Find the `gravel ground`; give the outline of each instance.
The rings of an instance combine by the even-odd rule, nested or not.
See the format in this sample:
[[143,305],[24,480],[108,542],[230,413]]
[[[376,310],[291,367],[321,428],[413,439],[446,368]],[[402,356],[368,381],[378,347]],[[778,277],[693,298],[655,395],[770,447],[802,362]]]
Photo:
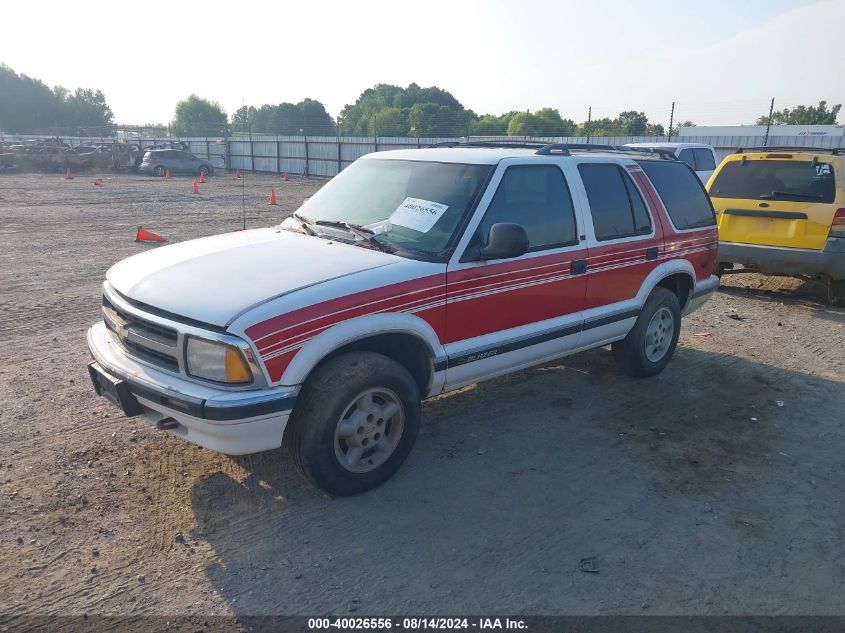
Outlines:
[[[845,311],[824,306],[818,288],[790,280],[752,275],[725,278],[723,287],[705,307],[685,320],[676,357],[659,377],[635,381],[617,371],[606,348],[467,388],[425,403],[423,428],[411,457],[396,477],[375,491],[351,498],[329,498],[301,480],[283,450],[235,459],[187,444],[120,414],[92,392],[86,370],[85,329],[99,318],[100,284],[111,263],[151,246],[133,243],[138,224],[177,241],[241,228],[243,197],[249,227],[274,225],[323,182],[248,175],[245,183],[222,173],[191,196],[191,181],[107,175],[101,188],[88,176],[7,175],[0,177],[0,485],[0,614],[101,614],[190,615],[444,613],[601,614],[845,614],[845,574],[842,447],[845,442]],[[579,572],[579,560],[596,556],[599,573]],[[280,206],[266,205],[271,185],[276,187]]]

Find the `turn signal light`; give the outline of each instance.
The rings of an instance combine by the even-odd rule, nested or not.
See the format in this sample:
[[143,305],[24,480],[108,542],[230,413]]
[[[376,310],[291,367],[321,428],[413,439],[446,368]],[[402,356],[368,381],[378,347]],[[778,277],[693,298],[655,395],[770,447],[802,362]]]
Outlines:
[[249,382],[252,378],[251,373],[242,354],[234,348],[227,348],[225,356],[225,368],[227,381],[235,383]]

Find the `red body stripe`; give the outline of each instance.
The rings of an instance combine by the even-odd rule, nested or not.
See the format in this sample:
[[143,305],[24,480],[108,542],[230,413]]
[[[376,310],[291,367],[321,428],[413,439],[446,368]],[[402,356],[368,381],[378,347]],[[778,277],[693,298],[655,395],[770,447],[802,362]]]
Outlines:
[[[715,259],[718,236],[715,227],[684,233],[674,231],[658,194],[641,169],[629,166],[629,171],[643,192],[656,223],[654,237],[646,240],[606,245],[509,262],[481,265],[388,285],[332,299],[276,316],[247,328],[246,333],[256,344],[272,381],[278,381],[289,364],[304,343],[333,325],[358,316],[386,312],[412,312],[430,324],[443,344],[467,339],[631,298],[654,267],[673,256],[684,257],[693,263],[699,280],[710,275]],[[586,258],[590,274],[574,276],[568,274],[571,261]],[[645,261],[646,250],[656,245],[659,250],[658,260]]]

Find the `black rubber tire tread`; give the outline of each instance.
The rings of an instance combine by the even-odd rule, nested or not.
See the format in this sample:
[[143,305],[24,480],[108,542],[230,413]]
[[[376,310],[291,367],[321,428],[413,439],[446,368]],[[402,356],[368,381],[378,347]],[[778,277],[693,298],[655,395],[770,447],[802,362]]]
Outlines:
[[[675,350],[680,332],[681,322],[681,313],[679,300],[674,292],[662,287],[656,287],[646,301],[634,326],[625,339],[612,344],[613,355],[618,364],[630,375],[636,377],[645,377],[655,375],[664,369],[671,359]],[[675,326],[672,340],[669,348],[663,358],[656,362],[650,361],[645,354],[645,337],[646,329],[653,315],[662,307],[668,307],[672,313],[675,321]]]
[[[341,496],[357,494],[381,485],[399,469],[409,454],[419,430],[421,414],[421,400],[418,385],[406,368],[397,362],[381,354],[363,351],[341,354],[325,362],[314,371],[303,386],[288,425],[288,447],[295,466],[311,483],[331,494]],[[338,462],[334,452],[334,430],[349,403],[358,393],[374,387],[388,388],[399,396],[404,408],[404,430],[398,446],[388,460],[377,469],[367,473],[353,473],[343,468]]]

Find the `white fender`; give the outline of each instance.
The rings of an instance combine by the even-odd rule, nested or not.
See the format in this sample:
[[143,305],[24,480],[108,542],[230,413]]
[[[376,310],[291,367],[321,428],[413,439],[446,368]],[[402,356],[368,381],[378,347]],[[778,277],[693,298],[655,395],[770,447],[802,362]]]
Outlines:
[[691,263],[686,259],[679,258],[667,261],[654,268],[644,280],[639,291],[636,296],[636,301],[638,306],[642,306],[645,302],[653,290],[662,280],[671,275],[679,273],[684,273],[688,275],[692,281],[691,292],[695,291],[696,281],[695,271]]
[[[398,333],[408,334],[418,337],[430,350],[432,362],[446,359],[446,353],[435,331],[426,321],[414,315],[405,313],[382,313],[362,316],[347,320],[331,327],[305,344],[295,356],[284,372],[279,384],[286,386],[302,385],[311,370],[330,353],[354,341],[383,334]],[[439,393],[446,373],[440,370],[434,375],[430,393]]]

